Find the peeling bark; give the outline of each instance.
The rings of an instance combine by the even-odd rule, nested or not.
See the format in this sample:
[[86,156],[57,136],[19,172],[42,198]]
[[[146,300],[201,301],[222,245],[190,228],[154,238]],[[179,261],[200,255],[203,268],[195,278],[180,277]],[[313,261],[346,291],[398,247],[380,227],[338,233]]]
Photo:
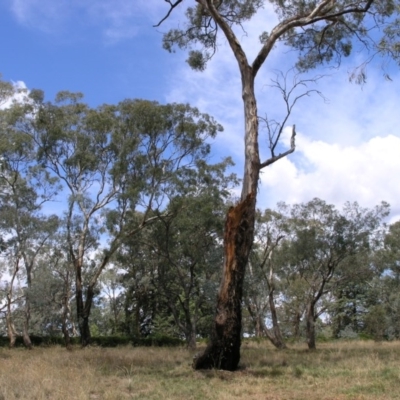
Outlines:
[[202,355],[194,359],[193,368],[198,369],[206,369],[217,368],[232,371],[236,370],[240,360],[240,354],[242,321],[241,315],[243,283],[245,270],[253,240],[255,209],[255,194],[249,194],[245,200],[229,210],[226,221],[224,243],[225,259],[223,277],[217,301],[216,315],[214,320],[213,331],[210,343]]

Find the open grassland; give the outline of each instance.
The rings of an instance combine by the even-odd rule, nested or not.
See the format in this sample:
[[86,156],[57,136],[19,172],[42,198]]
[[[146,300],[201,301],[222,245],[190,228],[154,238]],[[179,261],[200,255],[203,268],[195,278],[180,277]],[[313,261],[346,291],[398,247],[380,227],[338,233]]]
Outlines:
[[86,399],[196,399],[201,400],[254,399],[273,400],[296,399],[312,400],[329,399],[400,399],[400,342],[383,343],[363,342],[333,343],[320,344],[317,351],[307,352],[302,345],[283,351],[274,350],[268,342],[243,343],[241,369],[234,373],[214,370],[210,371],[193,371],[190,366],[193,354],[182,348],[143,348],[123,347],[112,349],[93,347],[84,349],[76,348],[70,352],[60,347],[36,348],[30,352],[24,349],[0,349],[0,400],[27,399],[75,400]]

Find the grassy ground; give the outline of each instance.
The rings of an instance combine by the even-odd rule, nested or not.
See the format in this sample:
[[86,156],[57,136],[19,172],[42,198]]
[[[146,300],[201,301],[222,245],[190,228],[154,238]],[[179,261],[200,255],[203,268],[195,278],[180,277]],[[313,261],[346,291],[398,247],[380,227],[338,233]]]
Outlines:
[[285,351],[277,351],[267,342],[260,343],[243,343],[241,369],[234,373],[214,370],[202,372],[192,370],[190,366],[193,354],[182,348],[141,348],[123,347],[114,349],[92,348],[83,349],[77,348],[70,352],[60,347],[36,348],[32,351],[21,349],[0,349],[0,400],[27,399],[75,400],[92,399],[138,399],[217,400],[239,399],[270,400],[301,399],[307,400],[378,399],[400,399],[400,342],[385,343],[359,342],[321,344],[316,352],[307,352],[303,346],[295,346]]

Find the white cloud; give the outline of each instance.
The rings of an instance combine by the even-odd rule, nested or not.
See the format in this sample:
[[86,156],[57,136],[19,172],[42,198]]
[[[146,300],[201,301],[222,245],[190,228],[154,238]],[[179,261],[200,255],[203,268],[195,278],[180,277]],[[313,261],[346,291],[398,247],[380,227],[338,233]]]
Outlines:
[[365,207],[372,207],[385,200],[391,204],[394,216],[400,217],[400,205],[397,201],[400,197],[400,185],[398,185],[398,176],[400,176],[400,137],[392,135],[374,137],[356,146],[346,146],[310,139],[303,135],[298,134],[298,144],[297,157],[287,158],[276,163],[266,169],[261,178],[262,182],[258,204],[260,208],[273,207],[279,201],[290,203],[305,202],[317,197],[340,207],[347,201],[356,201]]
[[0,109],[5,109],[9,107],[15,102],[22,102],[26,100],[26,96],[29,92],[26,85],[23,81],[17,81],[15,82],[11,82],[14,88],[14,93],[11,97],[3,99],[4,98],[0,99]]

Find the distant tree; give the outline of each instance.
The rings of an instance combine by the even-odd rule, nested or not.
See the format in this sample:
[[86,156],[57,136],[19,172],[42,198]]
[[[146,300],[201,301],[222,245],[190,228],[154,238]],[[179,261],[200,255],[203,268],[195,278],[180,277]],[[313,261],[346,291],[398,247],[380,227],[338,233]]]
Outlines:
[[316,338],[315,325],[318,318],[328,310],[327,304],[320,303],[326,296],[332,294],[335,288],[344,287],[348,281],[354,282],[357,276],[362,281],[369,263],[359,263],[355,262],[356,257],[370,253],[377,245],[379,236],[375,236],[381,227],[382,219],[388,215],[388,205],[384,203],[371,210],[360,208],[357,203],[347,204],[341,214],[332,206],[319,199],[315,199],[305,204],[300,204],[292,206],[290,214],[291,222],[291,235],[290,240],[285,240],[280,250],[287,255],[286,261],[283,265],[282,273],[288,276],[293,281],[302,281],[306,287],[305,300],[305,315],[307,342],[309,349],[316,349]]
[[366,333],[378,340],[384,339],[396,339],[400,338],[400,220],[388,226],[389,228],[385,235],[382,248],[376,254],[374,261],[374,265],[377,271],[376,276],[369,282],[368,289],[365,296],[366,312],[364,316],[364,328]]
[[1,161],[0,178],[0,232],[4,251],[2,255],[6,259],[9,266],[10,281],[7,287],[6,302],[7,306],[6,317],[7,327],[11,348],[15,343],[17,332],[15,328],[12,315],[14,299],[14,283],[18,283],[23,289],[24,310],[23,337],[26,346],[30,348],[29,328],[31,313],[31,300],[30,291],[38,259],[44,250],[46,243],[58,228],[58,219],[54,216],[46,216],[41,213],[41,206],[55,195],[54,181],[41,166],[36,164],[35,144],[32,139],[14,129],[15,123],[23,113],[25,101],[29,102],[29,97],[24,100],[0,111],[0,149]]
[[74,284],[74,273],[73,266],[69,260],[69,256],[65,238],[65,232],[59,231],[50,238],[47,242],[43,252],[37,260],[38,265],[30,292],[32,304],[32,330],[36,335],[45,336],[56,336],[62,333],[64,337],[66,347],[69,349],[71,345],[70,336],[77,336],[76,323],[72,309],[75,297]]
[[[229,195],[229,188],[236,183],[235,176],[225,175],[225,170],[231,163],[229,159],[211,166],[204,161],[199,162],[194,170],[176,187],[176,191],[168,206],[168,214],[160,219],[159,223],[147,228],[139,239],[141,249],[137,256],[130,256],[133,252],[127,249],[137,247],[136,241],[126,243],[119,258],[122,269],[127,263],[128,273],[125,282],[132,286],[129,290],[135,298],[138,313],[142,315],[145,310],[142,304],[145,287],[156,303],[147,317],[152,326],[151,331],[159,334],[161,326],[164,331],[170,325],[169,333],[185,337],[188,347],[195,348],[198,329],[205,320],[209,320],[209,314],[215,297],[216,277],[219,277],[219,271],[212,266],[221,259],[221,236],[223,228],[223,218],[226,208],[226,200]],[[136,326],[140,326],[140,318],[139,314],[136,318]],[[143,259],[147,265],[142,273]]]
[[[257,213],[255,227],[255,240],[249,261],[250,276],[247,276],[245,300],[249,313],[255,324],[257,336],[266,335],[274,346],[281,349],[286,348],[278,317],[276,303],[276,296],[279,292],[280,280],[277,274],[280,268],[279,261],[275,258],[275,253],[279,248],[280,241],[286,236],[288,223],[285,215],[280,212],[278,207],[277,211],[269,210]],[[272,328],[268,329],[265,324],[267,315],[266,310],[270,310],[268,316],[270,320]]]
[[254,86],[256,77],[272,50],[280,43],[298,51],[299,56],[296,66],[301,71],[309,70],[325,63],[340,63],[341,58],[350,56],[354,39],[367,46],[376,42],[370,36],[371,29],[380,27],[384,21],[394,13],[398,2],[377,0],[335,1],[330,0],[310,1],[295,1],[269,0],[276,12],[279,23],[269,32],[265,32],[260,36],[261,42],[260,49],[254,60],[250,63],[238,37],[243,31],[243,23],[251,19],[266,3],[261,0],[196,0],[196,4],[184,0],[168,1],[169,9],[157,26],[167,19],[173,11],[184,4],[190,4],[185,10],[187,23],[166,33],[163,40],[164,47],[170,52],[176,47],[189,49],[188,64],[196,70],[204,70],[207,62],[216,53],[221,34],[229,45],[237,62],[241,77],[245,124],[244,145],[245,149],[244,172],[240,202],[228,211],[224,238],[225,250],[223,278],[217,303],[214,327],[210,343],[203,355],[197,358],[194,367],[198,369],[215,367],[228,370],[236,370],[240,359],[241,330],[241,311],[244,273],[253,241],[258,183],[261,170],[294,151],[295,129],[292,134],[291,148],[280,153],[278,144],[287,117],[279,126],[274,135],[269,136],[270,155],[264,159],[260,157],[258,138],[258,117],[257,102]]
[[154,237],[150,242],[150,247],[157,255],[158,260],[157,271],[157,294],[166,305],[180,331],[184,334],[188,347],[194,349],[196,345],[197,327],[203,319],[208,319],[208,314],[212,309],[212,303],[215,298],[216,279],[219,275],[219,271],[214,269],[214,265],[219,262],[222,256],[221,245],[223,226],[223,219],[226,209],[226,201],[229,194],[228,189],[232,184],[232,177],[224,176],[225,168],[230,165],[229,161],[211,166],[204,163],[200,166],[198,175],[193,177],[193,184],[170,202],[169,210],[172,217],[162,218],[161,223],[154,227]]
[[[32,100],[25,108],[25,114],[15,121],[14,129],[31,139],[38,147],[37,155],[38,165],[45,167],[52,177],[57,178],[66,192],[65,228],[69,262],[73,265],[75,273],[75,290],[78,324],[83,346],[90,343],[90,328],[89,319],[99,277],[125,238],[134,235],[151,221],[156,221],[167,204],[175,181],[198,160],[208,155],[211,147],[204,141],[209,137],[214,137],[221,128],[212,118],[187,105],[174,104],[163,106],[153,102],[138,100],[127,100],[115,106],[104,105],[94,109],[81,102],[83,95],[64,92],[58,93],[55,102],[43,102],[43,94],[35,91],[31,96]],[[142,212],[135,212],[138,207]]]

